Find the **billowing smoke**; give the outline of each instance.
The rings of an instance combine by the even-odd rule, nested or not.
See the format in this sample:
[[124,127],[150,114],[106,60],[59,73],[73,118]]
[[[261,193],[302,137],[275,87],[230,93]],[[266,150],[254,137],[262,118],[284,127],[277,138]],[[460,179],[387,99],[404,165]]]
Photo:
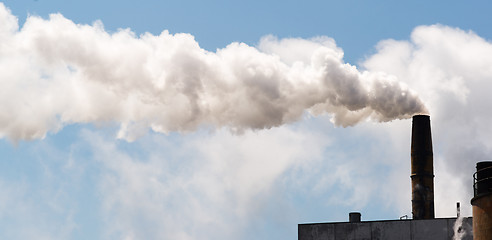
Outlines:
[[343,62],[343,53],[330,38],[322,37],[310,39],[277,39],[271,36],[263,38],[256,48],[242,43],[232,43],[226,47],[213,52],[202,49],[190,34],[170,34],[167,30],[156,36],[149,33],[138,36],[126,28],[109,34],[98,21],[91,25],[76,24],[59,14],[50,15],[48,20],[30,15],[21,29],[17,20],[4,5],[0,4],[0,124],[0,136],[15,140],[42,138],[50,131],[55,132],[67,124],[113,122],[121,125],[118,137],[132,140],[146,132],[149,128],[156,132],[191,131],[201,127],[225,127],[235,131],[270,128],[298,120],[306,113],[315,114],[330,113],[335,125],[350,126],[366,119],[380,121],[407,118],[416,113],[427,112],[422,102],[414,93],[394,77],[383,73],[361,72],[353,66]]

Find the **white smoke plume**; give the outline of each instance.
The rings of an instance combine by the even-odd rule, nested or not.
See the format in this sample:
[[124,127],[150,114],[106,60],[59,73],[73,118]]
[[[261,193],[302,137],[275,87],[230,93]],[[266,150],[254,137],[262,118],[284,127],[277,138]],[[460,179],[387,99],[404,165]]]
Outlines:
[[466,220],[468,219],[465,217],[458,217],[455,222],[453,226],[453,240],[457,240],[472,239],[472,227]]
[[336,125],[347,126],[353,125],[365,119],[380,121],[407,118],[414,114],[427,112],[423,103],[414,93],[392,76],[383,73],[361,72],[354,66],[343,62],[343,53],[330,38],[322,37],[307,40],[301,39],[279,39],[269,36],[262,39],[257,48],[241,43],[233,43],[215,52],[203,50],[190,34],[171,34],[165,30],[158,36],[148,33],[138,36],[126,28],[110,34],[104,30],[102,23],[96,22],[92,25],[76,24],[59,14],[51,14],[48,20],[30,15],[20,29],[17,18],[0,2],[0,102],[0,136],[14,140],[43,138],[47,132],[56,132],[67,124],[113,122],[121,125],[118,137],[131,140],[145,133],[149,128],[157,132],[192,131],[200,127],[225,127],[239,132],[245,129],[261,129],[274,127],[300,119],[304,113],[316,114],[329,113]]

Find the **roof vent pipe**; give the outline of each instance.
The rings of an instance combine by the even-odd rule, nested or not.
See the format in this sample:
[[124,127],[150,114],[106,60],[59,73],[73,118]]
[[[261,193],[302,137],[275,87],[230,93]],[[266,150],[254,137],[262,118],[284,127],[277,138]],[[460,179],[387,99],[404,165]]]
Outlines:
[[361,221],[361,213],[357,212],[353,212],[349,213],[349,222],[354,223],[362,222]]

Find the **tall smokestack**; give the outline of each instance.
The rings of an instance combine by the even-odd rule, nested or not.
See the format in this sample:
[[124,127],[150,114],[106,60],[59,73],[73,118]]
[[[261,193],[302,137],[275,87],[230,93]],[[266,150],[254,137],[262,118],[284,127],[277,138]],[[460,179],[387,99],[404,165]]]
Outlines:
[[434,177],[433,170],[433,156],[431,132],[430,121],[430,117],[427,115],[413,115],[412,130],[411,155],[411,171],[412,193],[412,209],[413,219],[431,219],[435,218],[434,205],[434,185],[433,181]]

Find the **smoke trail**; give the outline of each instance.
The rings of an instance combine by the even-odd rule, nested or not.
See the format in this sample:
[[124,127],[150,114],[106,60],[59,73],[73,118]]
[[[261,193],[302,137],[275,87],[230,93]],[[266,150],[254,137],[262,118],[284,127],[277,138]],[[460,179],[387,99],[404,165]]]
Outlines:
[[378,121],[407,118],[416,113],[427,112],[417,96],[394,78],[383,73],[360,72],[353,66],[343,62],[343,53],[330,38],[322,37],[308,40],[300,39],[287,39],[279,40],[271,36],[263,38],[257,48],[241,43],[233,43],[212,53],[201,48],[190,34],[170,34],[167,30],[156,36],[148,33],[138,36],[126,28],[111,34],[106,32],[100,22],[89,25],[76,24],[59,14],[52,14],[47,20],[30,15],[20,30],[17,19],[4,5],[0,3],[0,101],[0,136],[15,140],[42,138],[50,131],[55,132],[68,124],[78,123],[117,122],[121,127],[118,137],[132,140],[146,132],[149,128],[156,132],[191,131],[203,126],[226,127],[233,131],[270,128],[298,120],[306,112],[312,114],[331,113],[336,125],[349,126],[369,118]]
[[455,240],[471,239],[471,226],[465,222],[466,218],[464,217],[458,217],[455,222],[453,229],[454,234],[452,239]]

